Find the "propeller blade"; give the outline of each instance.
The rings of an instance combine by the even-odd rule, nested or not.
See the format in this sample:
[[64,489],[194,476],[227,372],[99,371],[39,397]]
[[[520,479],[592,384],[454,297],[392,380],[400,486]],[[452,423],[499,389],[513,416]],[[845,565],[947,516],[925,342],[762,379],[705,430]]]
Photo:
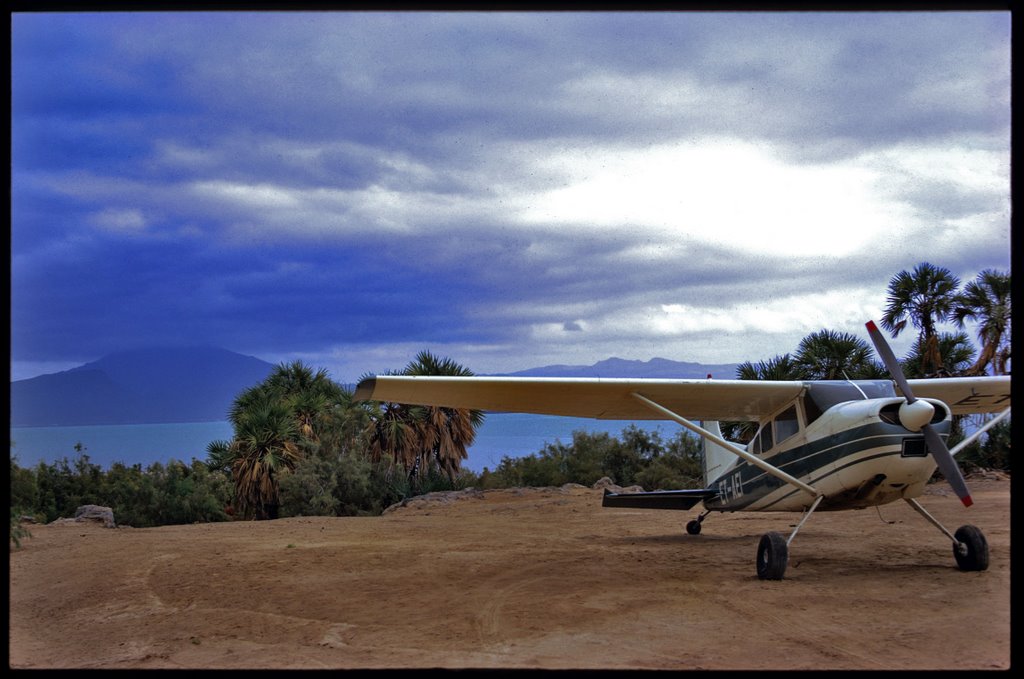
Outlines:
[[971,506],[973,502],[960,469],[955,460],[938,434],[929,423],[922,428],[927,447],[938,464],[940,470],[965,507]]
[[908,403],[912,403],[916,400],[906,379],[898,360],[895,356],[884,337],[873,321],[869,321],[866,325],[869,335],[884,365],[902,392]]
[[[973,502],[960,469],[950,452],[938,433],[930,423],[920,427],[929,451],[942,473],[965,506],[971,506]],[[914,403],[917,399],[913,394],[900,365],[884,337],[873,321],[868,321],[866,325],[870,337],[880,358],[909,404]]]

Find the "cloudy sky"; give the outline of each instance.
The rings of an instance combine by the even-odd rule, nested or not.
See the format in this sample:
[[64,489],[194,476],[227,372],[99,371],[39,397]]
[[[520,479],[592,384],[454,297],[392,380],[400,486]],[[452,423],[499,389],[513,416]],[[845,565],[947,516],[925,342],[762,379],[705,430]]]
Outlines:
[[[763,360],[794,350],[801,337],[826,327],[867,337],[863,322],[882,315],[889,278],[926,260],[968,281],[984,268],[1010,268],[1010,13],[951,13],[144,13],[12,14],[11,378],[69,369],[120,348],[207,343],[275,362],[300,359],[342,381],[402,367],[422,348],[454,359],[480,374],[556,363],[587,364],[612,356],[720,363]],[[893,344],[899,354],[909,347],[910,331]]]

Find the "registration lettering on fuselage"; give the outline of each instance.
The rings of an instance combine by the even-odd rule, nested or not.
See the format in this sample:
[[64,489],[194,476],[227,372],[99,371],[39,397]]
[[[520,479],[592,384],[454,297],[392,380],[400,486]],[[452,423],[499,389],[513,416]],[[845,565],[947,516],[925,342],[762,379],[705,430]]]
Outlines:
[[723,503],[739,498],[744,494],[740,472],[738,471],[723,479],[718,482],[718,496]]

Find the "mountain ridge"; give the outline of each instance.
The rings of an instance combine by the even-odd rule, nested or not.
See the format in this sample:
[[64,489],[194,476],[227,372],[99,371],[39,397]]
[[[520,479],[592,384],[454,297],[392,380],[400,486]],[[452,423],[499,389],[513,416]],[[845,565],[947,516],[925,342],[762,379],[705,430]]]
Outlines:
[[56,426],[137,424],[216,421],[225,419],[232,403],[239,392],[262,381],[275,366],[254,357],[211,346],[153,347],[112,353],[97,360],[64,371],[10,382],[10,426]]
[[672,379],[702,379],[710,376],[718,376],[723,379],[734,379],[738,364],[706,364],[678,361],[657,357],[644,361],[613,357],[588,365],[576,365],[556,364],[507,373],[502,376],[557,377],[651,378]]
[[[234,400],[241,391],[263,381],[275,365],[257,358],[206,344],[187,347],[153,347],[115,352],[94,361],[67,370],[10,382],[10,426],[15,427],[145,424],[215,421],[224,420]],[[644,361],[612,357],[590,365],[548,365],[500,375],[506,376],[599,377],[703,379],[709,374],[733,379],[737,364],[704,364],[657,358]]]

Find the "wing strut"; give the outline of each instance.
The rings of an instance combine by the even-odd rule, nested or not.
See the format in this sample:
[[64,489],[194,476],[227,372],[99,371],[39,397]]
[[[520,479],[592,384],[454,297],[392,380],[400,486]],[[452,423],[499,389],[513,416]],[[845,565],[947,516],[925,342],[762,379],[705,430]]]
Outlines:
[[976,440],[985,432],[1011,413],[1010,412],[1011,408],[1007,408],[998,415],[986,423],[971,435],[960,442],[950,450],[950,455],[955,456],[962,450]]
[[635,391],[630,395],[652,409],[677,422],[689,430],[702,437],[715,443],[768,473],[808,493],[814,498],[822,495],[811,486],[728,441],[710,432]]

